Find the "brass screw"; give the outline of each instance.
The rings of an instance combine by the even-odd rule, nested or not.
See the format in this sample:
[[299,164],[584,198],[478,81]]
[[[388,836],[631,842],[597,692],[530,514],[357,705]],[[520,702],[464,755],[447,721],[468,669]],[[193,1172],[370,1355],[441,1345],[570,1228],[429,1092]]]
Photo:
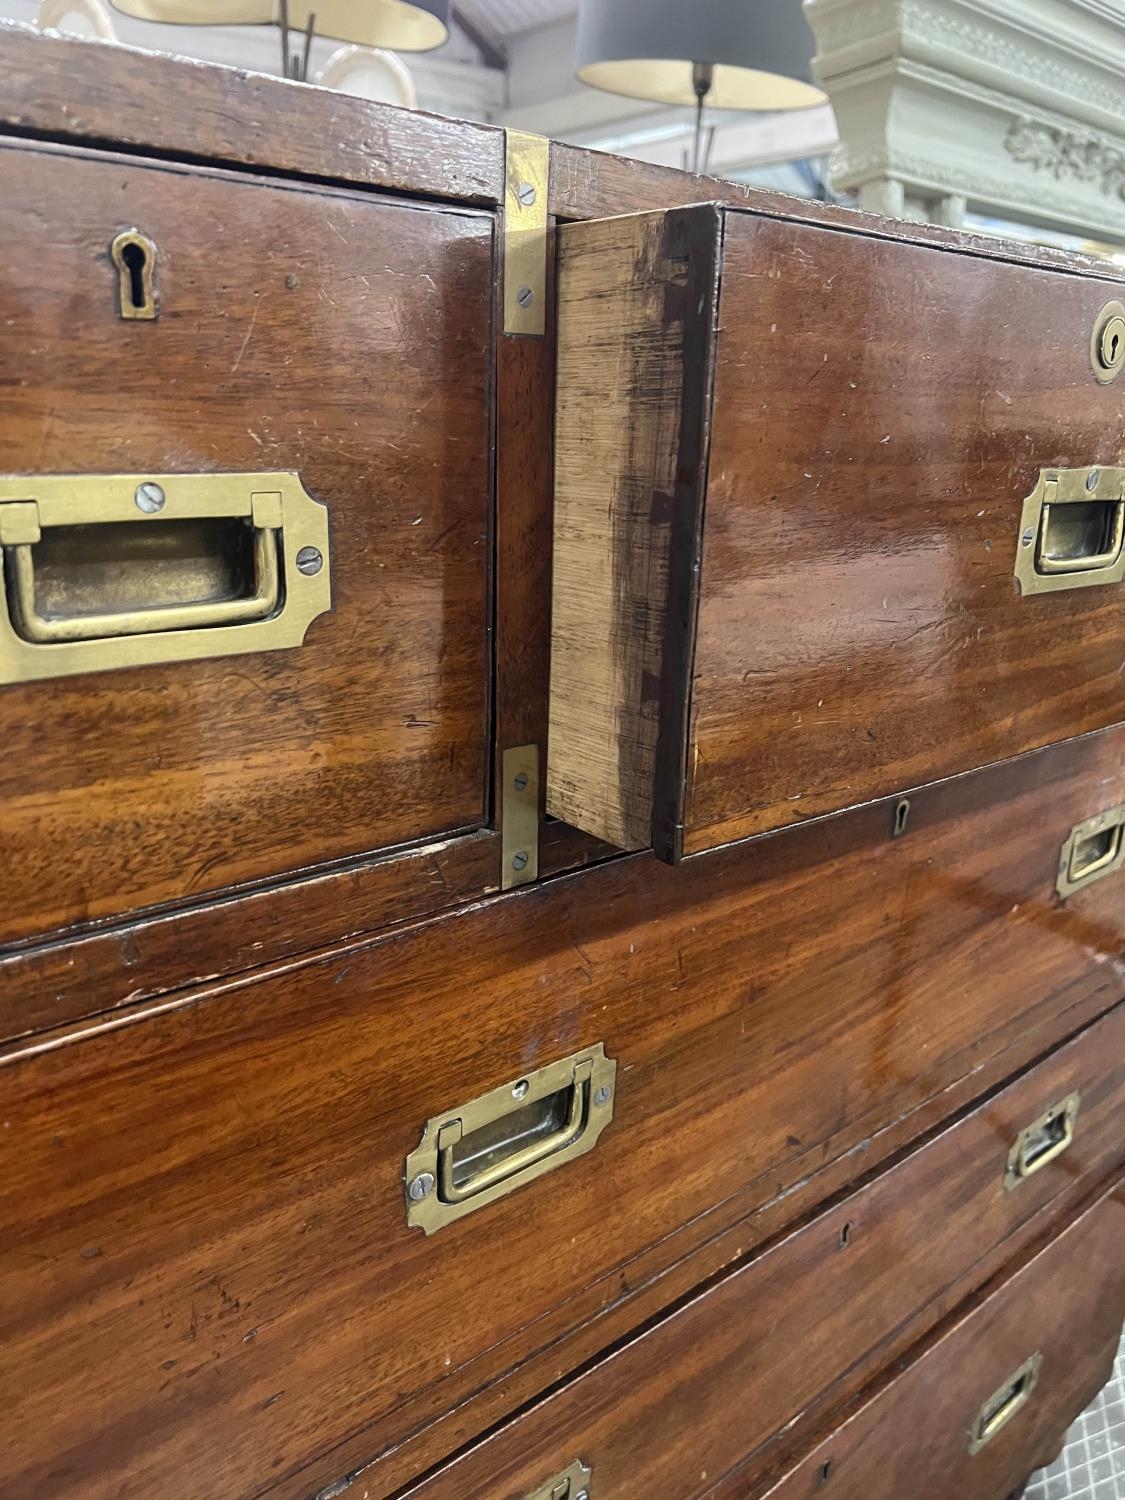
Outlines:
[[518,185],[517,192],[517,197],[519,201],[523,206],[528,207],[532,206],[536,201],[537,196],[535,188],[531,183],[526,182],[522,182]]
[[166,502],[166,496],[162,487],[154,482],[145,482],[138,486],[135,492],[135,501],[137,508],[146,514],[156,514],[162,510]]
[[599,1106],[603,1106],[607,1104],[611,1096],[611,1089],[607,1086],[603,1085],[598,1088],[595,1093],[595,1103]]
[[512,860],[513,868],[517,871],[522,871],[527,867],[529,860],[528,854],[524,850],[516,853]]
[[305,546],[298,551],[296,559],[296,565],[299,572],[306,576],[311,576],[319,573],[323,565],[323,557],[319,549],[311,546]]
[[525,285],[519,288],[517,294],[517,301],[522,308],[526,308],[532,305],[534,301],[534,291],[529,287]]
[[1024,547],[1030,546],[1034,540],[1035,536],[1034,528],[1028,526],[1024,531],[1021,538],[1021,542]]
[[418,1202],[424,1199],[434,1189],[435,1179],[431,1173],[425,1172],[415,1177],[408,1185],[408,1196],[413,1202]]

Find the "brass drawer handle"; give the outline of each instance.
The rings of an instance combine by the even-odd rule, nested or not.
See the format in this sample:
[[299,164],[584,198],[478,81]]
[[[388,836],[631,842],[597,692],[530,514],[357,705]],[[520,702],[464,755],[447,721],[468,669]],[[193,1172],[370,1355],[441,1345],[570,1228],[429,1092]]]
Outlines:
[[405,1187],[408,1225],[422,1227],[427,1234],[462,1216],[499,1198],[591,1149],[612,1118],[616,1062],[606,1057],[601,1043],[526,1075],[427,1122],[420,1145],[406,1158]]
[[551,1479],[527,1496],[525,1500],[590,1500],[590,1491],[591,1469],[580,1461],[576,1461],[565,1470]]
[[1042,1358],[1037,1352],[1015,1371],[983,1404],[972,1426],[969,1444],[969,1453],[974,1456],[1003,1429],[1027,1403],[1038,1381]]
[[173,630],[215,627],[265,618],[275,612],[280,598],[277,534],[280,528],[280,508],[262,507],[263,495],[252,496],[256,587],[247,597],[198,603],[158,605],[122,613],[95,613],[64,618],[45,618],[37,612],[33,546],[18,543],[9,550],[12,577],[11,616],[17,632],[26,642],[41,643],[84,641]]
[[1062,846],[1055,889],[1063,899],[1112,873],[1125,863],[1125,803],[1096,815],[1074,826]]
[[1004,1186],[1009,1191],[1041,1170],[1067,1150],[1074,1138],[1081,1096],[1076,1091],[1055,1104],[1019,1133],[1009,1152],[1004,1177]]
[[0,478],[0,541],[4,578],[0,606],[0,683],[33,681],[98,670],[288,648],[300,645],[312,620],[332,607],[327,512],[305,492],[296,473],[275,472],[250,474],[17,476]]
[[1125,469],[1092,466],[1073,470],[1057,469],[1041,470],[1037,484],[1023,504],[1016,550],[1015,574],[1024,595],[1117,582],[1125,576]]

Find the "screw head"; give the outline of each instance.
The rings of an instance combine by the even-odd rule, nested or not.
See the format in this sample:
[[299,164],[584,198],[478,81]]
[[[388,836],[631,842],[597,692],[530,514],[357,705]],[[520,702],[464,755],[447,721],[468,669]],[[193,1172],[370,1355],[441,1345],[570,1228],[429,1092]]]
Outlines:
[[535,188],[530,182],[521,182],[517,188],[517,196],[520,203],[525,206],[532,206],[536,201],[537,196]]
[[1092,492],[1097,487],[1099,480],[1099,475],[1097,470],[1093,470],[1086,476],[1085,486],[1088,492]]
[[574,1500],[589,1500],[589,1495],[588,1490],[582,1489],[575,1495]]
[[1034,540],[1035,536],[1034,527],[1026,527],[1021,537],[1021,545],[1028,548]]
[[605,1085],[601,1085],[595,1092],[595,1103],[599,1106],[603,1106],[607,1104],[611,1096],[611,1088]]
[[138,486],[135,492],[135,502],[138,509],[146,514],[156,514],[162,510],[166,502],[166,496],[162,487],[154,482],[144,482]]
[[534,291],[530,287],[523,285],[518,289],[517,296],[517,301],[522,308],[526,308],[532,305],[534,301]]
[[527,1095],[531,1086],[527,1080],[521,1080],[511,1089],[512,1097],[518,1100],[524,1099]]
[[521,791],[525,790],[528,784],[528,779],[527,774],[523,772],[519,772],[514,779],[513,785],[517,791]]
[[296,565],[299,572],[307,577],[319,573],[323,565],[323,556],[317,547],[307,546],[299,550],[296,557]]
[[418,1202],[427,1197],[434,1187],[436,1181],[432,1173],[424,1172],[414,1178],[408,1185],[408,1196],[413,1202]]
[[514,855],[512,863],[515,870],[520,871],[524,870],[527,866],[529,861],[529,857],[527,853],[523,851],[519,851]]

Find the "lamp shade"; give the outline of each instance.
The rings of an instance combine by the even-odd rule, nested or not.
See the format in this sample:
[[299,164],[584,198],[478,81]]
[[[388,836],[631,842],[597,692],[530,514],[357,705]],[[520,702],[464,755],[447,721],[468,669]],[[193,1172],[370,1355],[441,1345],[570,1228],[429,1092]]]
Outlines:
[[[304,30],[312,12],[317,34],[353,44],[405,51],[425,51],[441,45],[448,38],[453,0],[308,0],[289,0],[288,21],[294,31]],[[281,18],[279,0],[112,0],[115,10],[151,22],[205,26],[225,24],[278,24]]]
[[798,0],[580,0],[576,69],[583,82],[610,92],[675,105],[695,105],[698,95],[693,65],[703,65],[712,69],[706,103],[715,108],[775,111],[811,107],[823,103],[827,96],[813,81],[811,69],[814,41]]

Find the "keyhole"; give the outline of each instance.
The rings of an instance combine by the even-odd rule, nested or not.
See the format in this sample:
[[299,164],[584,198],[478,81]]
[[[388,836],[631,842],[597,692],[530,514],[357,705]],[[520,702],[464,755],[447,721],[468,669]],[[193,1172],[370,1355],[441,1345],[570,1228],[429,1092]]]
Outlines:
[[118,311],[120,318],[128,320],[138,319],[151,320],[157,316],[154,289],[154,277],[156,266],[156,246],[137,229],[122,232],[115,237],[111,246],[111,255],[119,277]]
[[1111,337],[1109,352],[1111,364],[1116,364],[1120,342],[1120,336],[1115,332]]
[[894,810],[892,829],[892,836],[896,838],[901,836],[906,830],[910,811],[910,799],[902,798],[897,803]]
[[148,259],[146,249],[136,241],[132,241],[123,246],[122,257],[129,274],[131,303],[135,309],[143,310],[147,303],[144,272]]

